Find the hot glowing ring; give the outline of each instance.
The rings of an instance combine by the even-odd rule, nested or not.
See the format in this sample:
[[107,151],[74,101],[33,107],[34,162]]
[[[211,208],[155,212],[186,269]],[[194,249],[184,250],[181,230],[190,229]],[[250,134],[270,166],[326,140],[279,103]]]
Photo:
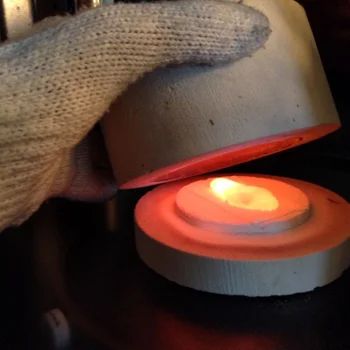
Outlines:
[[160,186],[146,194],[137,204],[135,214],[136,223],[139,229],[151,239],[172,249],[182,251],[192,255],[203,256],[227,260],[270,260],[292,258],[298,257],[333,248],[350,238],[350,225],[349,204],[337,194],[316,185],[298,180],[283,178],[275,178],[301,189],[309,198],[313,213],[307,221],[291,230],[272,235],[251,235],[231,234],[205,229],[192,225],[181,218],[176,211],[175,198],[180,189],[189,184],[195,179],[185,180]]

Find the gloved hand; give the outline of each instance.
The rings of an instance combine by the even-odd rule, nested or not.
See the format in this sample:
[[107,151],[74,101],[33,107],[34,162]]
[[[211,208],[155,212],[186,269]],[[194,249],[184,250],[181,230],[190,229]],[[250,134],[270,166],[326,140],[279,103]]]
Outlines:
[[77,146],[107,110],[112,102],[133,82],[156,67],[186,62],[211,64],[236,60],[251,54],[264,44],[270,32],[267,18],[256,10],[231,1],[188,0],[184,1],[134,4],[119,4],[86,11],[77,16],[68,18],[52,27],[19,41],[6,43],[0,47],[0,232],[7,226],[22,224],[49,196],[63,196],[88,200],[105,198],[115,191],[115,185],[100,178],[93,170],[86,141]]

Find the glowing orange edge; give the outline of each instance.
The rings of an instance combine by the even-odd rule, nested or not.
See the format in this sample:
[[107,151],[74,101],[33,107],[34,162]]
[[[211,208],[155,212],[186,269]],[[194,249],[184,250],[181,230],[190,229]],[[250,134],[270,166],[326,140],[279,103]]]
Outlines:
[[173,164],[154,171],[136,178],[120,185],[119,189],[128,189],[145,187],[178,180],[211,172],[273,154],[301,145],[320,138],[338,129],[340,124],[333,123],[331,124],[325,124],[314,127],[299,129],[290,132],[262,138],[252,141],[233,145]]
[[[174,203],[177,192],[192,180],[184,180],[160,186],[144,195],[136,206],[135,215],[136,227],[151,239],[165,246],[194,255],[230,260],[270,260],[295,258],[328,250],[350,239],[350,205],[338,195],[326,189],[311,183],[293,179],[268,176],[268,178],[279,180],[301,189],[309,198],[312,209],[312,215],[305,223],[292,229],[275,234],[267,235],[252,235],[230,234],[203,229],[189,224],[176,214]],[[194,178],[197,180],[206,177]]]

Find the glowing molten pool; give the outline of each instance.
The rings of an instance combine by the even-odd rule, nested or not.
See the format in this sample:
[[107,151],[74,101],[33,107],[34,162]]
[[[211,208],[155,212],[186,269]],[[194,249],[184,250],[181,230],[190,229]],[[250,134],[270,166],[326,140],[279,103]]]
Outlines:
[[285,231],[304,223],[310,217],[310,203],[304,192],[287,182],[267,177],[236,175],[238,176],[206,178],[191,182],[181,188],[176,195],[175,203],[177,212],[181,218],[190,224],[204,229],[232,233],[256,234],[263,233],[275,233]]
[[216,196],[231,206],[243,209],[251,210],[270,211],[276,210],[279,206],[279,202],[272,192],[267,189],[262,187],[246,185],[227,178],[215,178],[210,183],[210,187],[215,196]]

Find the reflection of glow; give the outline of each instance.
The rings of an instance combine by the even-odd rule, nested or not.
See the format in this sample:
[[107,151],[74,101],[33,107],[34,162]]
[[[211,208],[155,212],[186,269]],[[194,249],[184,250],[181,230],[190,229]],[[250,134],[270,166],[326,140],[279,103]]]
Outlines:
[[255,186],[245,185],[227,178],[216,178],[210,182],[210,188],[216,197],[232,206],[237,207],[242,209],[266,211],[271,211],[276,210],[279,206],[278,200],[272,193],[272,192],[264,188]]
[[97,7],[102,5],[102,1],[100,0],[93,0],[91,5],[93,5],[90,7]]

